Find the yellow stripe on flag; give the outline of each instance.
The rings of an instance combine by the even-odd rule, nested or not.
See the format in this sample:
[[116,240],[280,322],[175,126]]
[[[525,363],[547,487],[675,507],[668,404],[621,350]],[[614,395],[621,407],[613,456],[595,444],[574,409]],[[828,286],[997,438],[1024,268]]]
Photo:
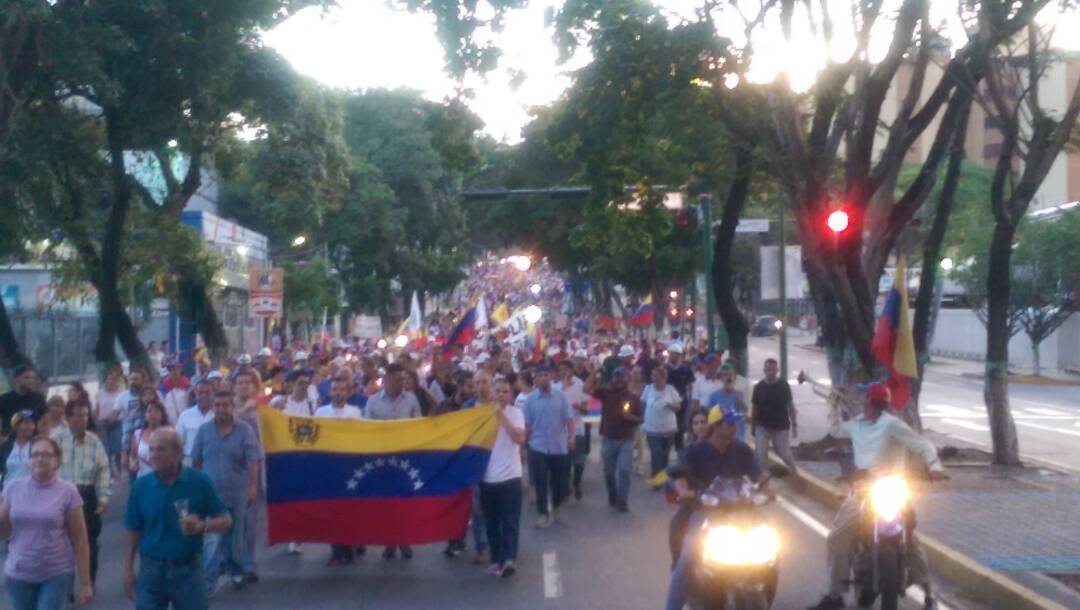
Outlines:
[[894,281],[900,296],[899,319],[893,365],[894,370],[903,375],[910,378],[918,378],[917,368],[912,328],[909,317],[906,269],[904,257],[902,255],[898,258]]
[[314,451],[353,454],[384,454],[415,451],[455,450],[468,445],[491,449],[499,423],[493,407],[477,407],[436,417],[388,421],[293,417],[270,408],[260,408],[262,442],[266,454],[300,451]]
[[494,322],[496,326],[502,326],[509,320],[510,314],[506,303],[502,302],[490,313],[489,318]]

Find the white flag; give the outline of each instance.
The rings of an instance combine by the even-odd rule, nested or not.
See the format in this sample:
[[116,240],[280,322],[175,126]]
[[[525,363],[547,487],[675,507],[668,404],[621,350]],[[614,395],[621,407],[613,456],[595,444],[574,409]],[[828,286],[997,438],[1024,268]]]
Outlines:
[[477,304],[476,329],[478,330],[487,328],[488,324],[488,318],[486,309],[485,298],[481,296]]
[[410,314],[408,319],[407,328],[410,334],[415,338],[422,334],[423,326],[423,316],[421,310],[417,292],[415,290],[412,298],[410,310]]

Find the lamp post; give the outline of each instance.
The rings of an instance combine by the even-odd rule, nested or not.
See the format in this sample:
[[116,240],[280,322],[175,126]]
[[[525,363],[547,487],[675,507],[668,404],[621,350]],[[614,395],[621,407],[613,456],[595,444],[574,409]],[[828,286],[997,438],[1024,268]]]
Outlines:
[[779,203],[779,278],[780,318],[781,324],[779,331],[780,353],[780,375],[785,381],[789,379],[787,306],[786,275],[786,242],[785,209],[784,201]]
[[706,292],[706,324],[709,352],[716,350],[716,339],[714,313],[715,309],[715,296],[713,292],[712,265],[712,200],[710,194],[702,194],[698,200],[701,207],[703,238],[703,250],[704,272]]

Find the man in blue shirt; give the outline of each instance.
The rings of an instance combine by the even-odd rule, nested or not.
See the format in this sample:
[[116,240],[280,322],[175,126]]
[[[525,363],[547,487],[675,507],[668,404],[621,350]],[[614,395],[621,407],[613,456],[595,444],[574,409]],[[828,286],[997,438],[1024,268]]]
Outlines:
[[552,370],[545,365],[536,370],[536,391],[529,395],[525,402],[524,409],[530,471],[536,490],[536,498],[538,514],[537,528],[545,528],[551,526],[552,518],[548,505],[548,494],[550,485],[552,510],[556,515],[559,506],[568,494],[569,455],[574,445],[574,424],[572,411],[568,400],[562,392],[552,387]]
[[255,432],[248,424],[233,417],[233,395],[230,389],[216,391],[214,398],[214,419],[202,425],[196,435],[191,456],[193,468],[208,474],[232,518],[233,526],[203,559],[208,592],[212,592],[223,570],[230,570],[234,588],[241,588],[246,579],[256,583],[253,566],[246,566],[243,561],[247,529],[255,526],[247,518],[247,506],[257,499],[259,466],[264,457]]
[[734,367],[729,364],[725,364],[720,368],[722,387],[709,395],[706,407],[710,410],[715,407],[719,407],[722,412],[736,411],[743,417],[738,421],[737,439],[745,442],[745,426],[744,419],[748,414],[749,410],[745,395],[735,387],[736,373]]
[[[183,450],[179,436],[172,427],[164,427],[154,431],[149,440],[152,474],[136,479],[128,499],[124,525],[129,531],[126,546],[124,569],[124,590],[139,610],[165,608],[171,603],[175,608],[198,610],[208,608],[200,558],[204,534],[228,530],[232,524],[230,516],[216,493],[208,475],[182,466]],[[140,558],[138,579],[134,569],[136,551]]]

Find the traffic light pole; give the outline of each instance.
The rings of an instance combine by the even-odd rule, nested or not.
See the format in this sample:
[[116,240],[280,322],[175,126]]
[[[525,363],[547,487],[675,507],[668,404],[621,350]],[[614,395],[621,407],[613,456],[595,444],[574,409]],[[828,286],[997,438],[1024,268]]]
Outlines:
[[781,379],[789,380],[788,363],[788,336],[786,274],[786,238],[785,205],[781,201],[779,207],[779,239],[780,243],[779,252],[779,293],[781,326],[779,330],[780,354],[780,369]]
[[716,351],[716,338],[714,314],[715,310],[715,296],[713,290],[712,267],[712,225],[711,196],[707,194],[702,194],[699,200],[702,212],[703,246],[704,273],[706,292],[706,324],[709,352]]

